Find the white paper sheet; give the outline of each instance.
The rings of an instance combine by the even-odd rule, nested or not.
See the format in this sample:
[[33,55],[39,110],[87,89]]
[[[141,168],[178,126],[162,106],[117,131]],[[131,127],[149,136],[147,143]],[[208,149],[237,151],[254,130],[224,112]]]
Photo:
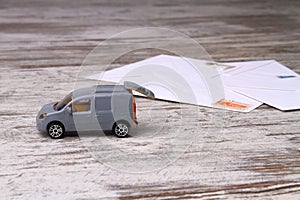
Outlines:
[[226,72],[222,74],[223,83],[228,87],[237,87],[257,89],[278,90],[293,91],[299,89],[300,85],[300,77],[298,74],[279,63],[273,60],[268,61],[257,61],[245,62],[227,63],[227,64],[236,66],[236,69]]
[[188,58],[183,58],[174,56],[162,55],[154,57],[111,70],[98,74],[89,76],[88,78],[93,79],[119,83],[123,83],[125,81],[130,81],[141,85],[153,91],[157,99],[167,100],[172,101],[219,108],[244,112],[249,112],[262,104],[261,102],[237,93],[232,92],[229,88],[223,88],[222,79],[218,78],[220,71],[222,72],[222,66],[216,65],[212,62]]
[[237,89],[232,89],[236,92],[243,95],[253,98],[257,99],[271,106],[284,111],[300,109],[299,103],[300,99],[300,91],[277,91],[273,90],[255,89],[248,89],[241,88]]

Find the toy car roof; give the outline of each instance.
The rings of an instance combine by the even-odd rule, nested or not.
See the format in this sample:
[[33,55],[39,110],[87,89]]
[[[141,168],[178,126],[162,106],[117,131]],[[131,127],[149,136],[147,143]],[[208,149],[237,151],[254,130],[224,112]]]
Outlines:
[[94,94],[104,93],[110,93],[121,92],[132,93],[133,90],[142,94],[150,98],[154,98],[155,97],[153,92],[152,91],[137,84],[132,82],[125,81],[124,84],[125,85],[97,85],[90,87],[78,89],[73,91],[73,96],[81,96]]

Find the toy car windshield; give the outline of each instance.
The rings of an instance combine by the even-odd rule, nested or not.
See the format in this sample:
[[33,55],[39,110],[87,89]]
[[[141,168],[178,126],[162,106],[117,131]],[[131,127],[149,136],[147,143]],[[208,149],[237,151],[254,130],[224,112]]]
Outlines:
[[58,102],[53,105],[54,110],[58,111],[65,107],[72,99],[73,98],[72,93],[72,92],[70,93],[64,97],[61,101]]

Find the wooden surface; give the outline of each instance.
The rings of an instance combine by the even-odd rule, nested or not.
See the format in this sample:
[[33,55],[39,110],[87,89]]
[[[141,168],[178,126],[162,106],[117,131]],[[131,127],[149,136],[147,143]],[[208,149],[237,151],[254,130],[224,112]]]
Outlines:
[[[102,139],[109,144],[100,143],[99,157],[87,147],[83,140],[71,135],[62,140],[52,140],[45,134],[35,130],[35,116],[42,105],[59,99],[73,89],[82,61],[99,42],[120,32],[134,28],[151,26],[169,28],[186,34],[201,44],[215,61],[232,61],[274,59],[300,73],[300,1],[263,1],[259,2],[230,0],[231,1],[127,1],[32,1],[12,0],[14,1],[0,1],[0,111],[0,195],[1,199],[39,199],[43,198],[56,199],[90,199],[111,198],[130,199],[147,198],[151,199],[164,198],[184,199],[188,198],[223,199],[300,199],[300,111],[282,112],[271,107],[264,105],[250,113],[220,112],[213,109],[163,102],[154,103],[146,99],[137,99],[139,109],[141,124],[134,136],[121,141],[109,136]],[[142,159],[135,157],[121,157],[128,152],[135,156],[150,154],[158,158],[163,158],[159,149],[164,149],[171,137],[169,133],[178,130],[193,137],[192,143],[187,150],[175,145],[175,152],[183,153],[178,159],[154,172],[134,173],[123,172],[112,168],[117,163],[119,168],[129,162],[143,166]],[[122,153],[113,156],[118,162],[100,157],[112,153],[105,148],[114,144],[119,145]],[[121,65],[151,54],[148,52],[123,57]],[[160,130],[158,135],[143,139],[143,134],[154,130]],[[188,123],[177,125],[184,112]],[[165,128],[155,126],[155,120],[164,122]],[[153,110],[150,119],[146,112],[149,108]],[[183,141],[189,143],[191,138],[183,137]],[[198,132],[194,129],[196,123],[200,128]],[[197,117],[191,114],[196,111]]]

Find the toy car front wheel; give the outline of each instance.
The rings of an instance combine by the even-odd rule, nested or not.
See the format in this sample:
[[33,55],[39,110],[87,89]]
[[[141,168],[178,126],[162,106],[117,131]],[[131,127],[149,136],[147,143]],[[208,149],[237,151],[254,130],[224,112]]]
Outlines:
[[63,138],[64,136],[64,132],[65,132],[64,128],[62,124],[57,122],[52,122],[54,123],[49,124],[48,129],[48,133],[51,138],[56,139]]
[[124,121],[118,121],[120,122],[116,122],[113,127],[113,132],[117,137],[121,137],[121,138],[125,137],[129,134],[130,130],[130,127],[128,123]]

